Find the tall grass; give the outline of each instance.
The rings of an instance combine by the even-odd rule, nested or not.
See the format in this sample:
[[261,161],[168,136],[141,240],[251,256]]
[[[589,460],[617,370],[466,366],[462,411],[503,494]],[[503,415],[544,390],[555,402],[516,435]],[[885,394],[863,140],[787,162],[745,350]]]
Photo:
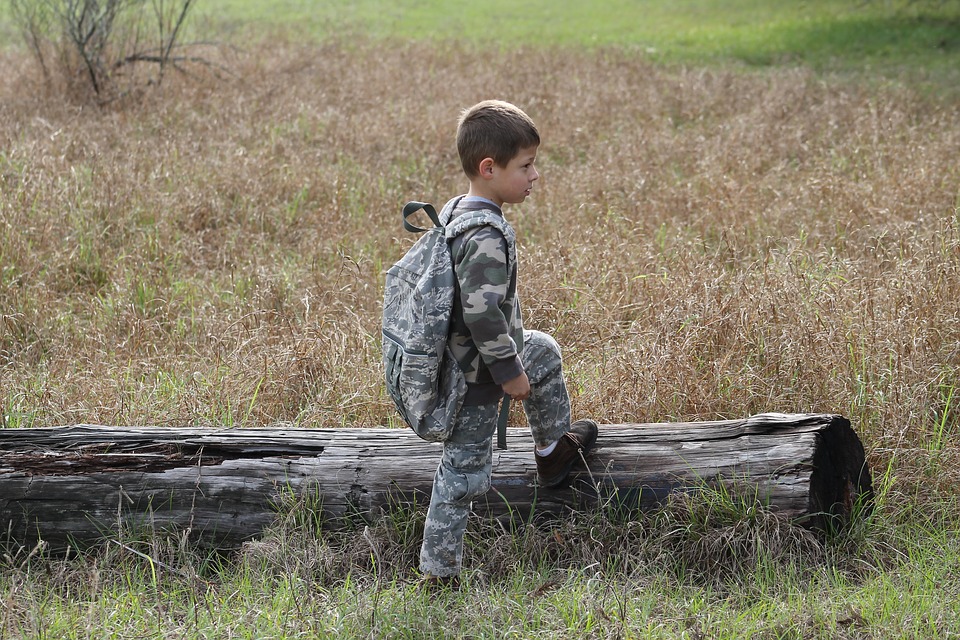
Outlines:
[[315,534],[307,517],[294,518],[235,558],[201,557],[173,541],[123,541],[73,563],[9,549],[2,583],[2,637],[292,637],[298,635],[628,637],[950,637],[957,633],[957,474],[960,254],[960,111],[953,98],[922,95],[907,86],[838,82],[802,69],[759,71],[654,66],[628,49],[601,48],[590,53],[523,47],[486,52],[444,44],[381,45],[361,38],[313,45],[277,44],[227,60],[237,79],[179,78],[144,101],[98,109],[45,92],[23,53],[5,49],[0,87],[0,406],[4,428],[72,423],[347,426],[390,425],[396,419],[380,383],[378,330],[382,271],[410,242],[398,225],[400,204],[409,199],[439,201],[464,189],[451,138],[457,112],[477,100],[498,95],[522,105],[541,126],[540,181],[527,203],[506,210],[520,234],[525,323],[554,334],[562,344],[575,414],[612,422],[714,419],[767,411],[839,412],[850,417],[865,443],[881,494],[876,514],[837,541],[814,541],[753,507],[706,496],[697,504],[679,502],[657,517],[612,522],[603,514],[585,514],[550,529],[499,530],[494,523],[472,523],[466,590],[431,599],[416,589],[405,569],[415,562],[419,511],[341,537]]
[[[233,60],[243,81],[186,81],[145,103],[99,112],[18,90],[24,76],[8,83],[1,110],[3,198],[0,349],[4,419],[22,426],[72,423],[381,425],[393,415],[380,386],[378,330],[382,270],[407,244],[395,220],[404,199],[441,200],[464,189],[450,137],[457,110],[484,95],[503,95],[526,107],[543,129],[542,180],[530,201],[507,212],[521,235],[526,323],[555,334],[565,348],[576,412],[612,422],[724,418],[765,410],[840,412],[854,418],[861,432],[883,446],[921,446],[935,435],[941,443],[957,430],[952,400],[958,363],[955,313],[960,237],[957,105],[921,98],[905,90],[874,91],[826,82],[801,70],[755,75],[688,69],[666,71],[615,49],[597,55],[529,50],[495,55],[488,67],[471,68],[472,53],[413,44],[391,50],[390,59],[370,64],[380,51],[353,46],[278,47],[266,58]],[[409,95],[408,86],[419,86],[430,101]]]

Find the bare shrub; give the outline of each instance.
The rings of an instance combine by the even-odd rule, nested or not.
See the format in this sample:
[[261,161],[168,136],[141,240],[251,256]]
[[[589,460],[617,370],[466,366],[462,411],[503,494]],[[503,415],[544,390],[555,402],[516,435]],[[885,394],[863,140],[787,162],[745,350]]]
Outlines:
[[[145,83],[161,85],[168,68],[179,68],[185,62],[201,62],[201,58],[182,55],[184,27],[194,0],[10,0],[14,19],[42,72],[48,86],[60,79],[70,91],[90,90],[98,101],[103,102]],[[144,73],[137,69],[145,64],[152,67],[151,71]]]

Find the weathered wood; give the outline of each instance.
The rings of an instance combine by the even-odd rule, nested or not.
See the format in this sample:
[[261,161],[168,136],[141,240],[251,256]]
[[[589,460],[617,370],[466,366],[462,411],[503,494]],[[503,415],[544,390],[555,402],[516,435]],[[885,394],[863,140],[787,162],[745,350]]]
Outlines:
[[[83,545],[116,534],[117,529],[189,529],[191,538],[202,546],[233,547],[259,534],[274,521],[280,492],[311,493],[322,503],[322,522],[332,526],[350,516],[373,518],[392,505],[413,500],[426,505],[441,447],[423,442],[407,429],[206,429],[78,425],[65,427],[0,430],[0,524],[9,539],[28,546],[41,538],[58,550],[72,543]],[[740,420],[688,423],[602,425],[597,448],[567,485],[553,489],[537,488],[531,438],[527,429],[509,429],[507,451],[494,450],[494,486],[474,510],[494,516],[562,513],[609,498],[628,508],[650,509],[672,492],[720,482],[737,492],[754,496],[781,514],[816,528],[849,519],[856,501],[870,499],[871,480],[862,445],[846,419],[832,414],[764,414]]]

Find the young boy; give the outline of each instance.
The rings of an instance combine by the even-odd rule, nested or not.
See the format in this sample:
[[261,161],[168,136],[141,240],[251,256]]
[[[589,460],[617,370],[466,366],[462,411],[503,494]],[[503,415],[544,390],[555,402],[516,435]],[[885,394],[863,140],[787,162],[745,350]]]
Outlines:
[[[508,264],[506,238],[496,229],[487,225],[458,236],[451,245],[458,285],[449,344],[467,379],[467,392],[463,407],[449,439],[444,443],[441,461],[435,475],[420,557],[420,570],[429,585],[456,584],[461,567],[463,539],[472,500],[489,491],[492,466],[492,440],[499,412],[498,403],[505,393],[522,403],[533,435],[539,485],[551,488],[563,482],[576,462],[593,447],[597,437],[597,423],[589,419],[570,423],[570,403],[562,375],[560,349],[554,339],[543,332],[523,330],[517,291],[517,264]],[[469,181],[469,192],[457,202],[452,217],[481,208],[502,216],[502,205],[523,203],[540,175],[534,166],[540,139],[536,126],[522,110],[504,101],[484,101],[464,111],[457,126],[457,145],[462,167]]]

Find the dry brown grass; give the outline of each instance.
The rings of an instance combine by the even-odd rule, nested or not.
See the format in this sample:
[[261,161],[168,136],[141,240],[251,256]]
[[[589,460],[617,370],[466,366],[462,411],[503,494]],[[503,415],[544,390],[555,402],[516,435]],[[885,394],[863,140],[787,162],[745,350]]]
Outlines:
[[868,89],[794,70],[757,74],[653,67],[629,52],[590,54],[523,50],[492,54],[478,67],[476,52],[412,45],[387,50],[363,43],[335,43],[311,48],[277,45],[256,57],[227,60],[238,79],[182,78],[143,100],[99,109],[46,94],[25,59],[6,51],[0,99],[0,403],[7,426],[77,423],[352,426],[388,425],[394,413],[382,390],[378,333],[382,269],[403,251],[398,208],[407,199],[441,200],[464,189],[451,140],[458,110],[484,97],[504,97],[524,107],[542,127],[541,181],[530,201],[507,211],[520,235],[526,324],[553,333],[564,348],[575,413],[614,422],[708,419],[771,411],[838,412],[851,417],[876,457],[897,447],[927,451],[957,437],[957,397],[947,404],[960,370],[960,110],[955,103],[918,97],[905,88]]

